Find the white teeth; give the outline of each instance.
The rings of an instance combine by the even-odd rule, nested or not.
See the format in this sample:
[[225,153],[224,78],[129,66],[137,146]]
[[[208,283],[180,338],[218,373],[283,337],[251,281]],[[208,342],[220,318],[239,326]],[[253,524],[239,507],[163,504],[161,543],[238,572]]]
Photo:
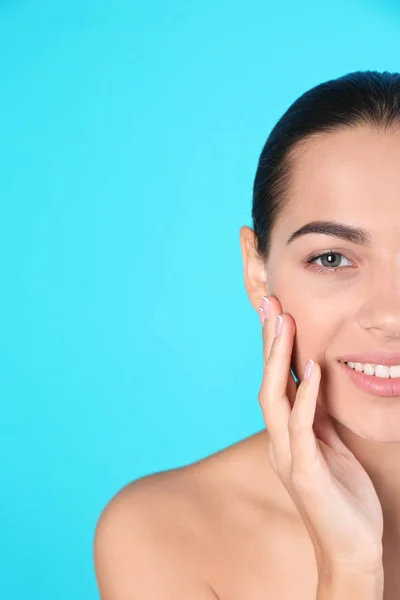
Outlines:
[[374,365],[369,363],[365,364],[356,362],[347,362],[346,364],[351,368],[359,372],[364,371],[365,374],[370,375],[374,375],[380,378],[400,378],[400,365],[390,366],[390,367],[382,365]]

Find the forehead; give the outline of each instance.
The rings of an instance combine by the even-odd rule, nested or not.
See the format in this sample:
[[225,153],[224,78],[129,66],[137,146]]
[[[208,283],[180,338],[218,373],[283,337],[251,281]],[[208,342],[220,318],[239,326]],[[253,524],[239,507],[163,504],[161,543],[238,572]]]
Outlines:
[[382,215],[382,209],[395,210],[400,208],[400,130],[379,132],[368,127],[359,127],[351,130],[340,130],[333,133],[325,133],[299,146],[294,153],[291,174],[291,187],[285,212],[297,220],[306,218],[311,215],[318,218],[327,217],[333,218],[358,216],[358,220],[366,213],[371,216],[375,214]]

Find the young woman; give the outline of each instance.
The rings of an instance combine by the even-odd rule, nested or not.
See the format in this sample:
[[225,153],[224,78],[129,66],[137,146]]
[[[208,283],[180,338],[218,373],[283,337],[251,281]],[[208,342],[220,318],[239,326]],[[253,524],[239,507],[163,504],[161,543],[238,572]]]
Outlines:
[[[245,284],[252,307],[260,312],[265,367],[258,398],[267,428],[194,464],[142,478],[123,488],[105,507],[97,524],[94,546],[96,576],[102,600],[231,600],[394,599],[400,595],[400,73],[355,72],[312,88],[293,103],[272,130],[261,153],[254,185],[253,226],[240,228]],[[311,358],[311,372],[305,367]]]

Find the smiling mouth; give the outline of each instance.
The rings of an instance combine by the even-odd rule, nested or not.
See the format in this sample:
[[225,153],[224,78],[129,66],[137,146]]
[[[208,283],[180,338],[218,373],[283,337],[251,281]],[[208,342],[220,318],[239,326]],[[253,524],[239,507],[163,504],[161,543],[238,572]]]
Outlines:
[[[343,365],[347,366],[347,368],[356,373],[362,375],[366,377],[371,377],[379,379],[384,381],[389,379],[393,380],[396,379],[400,379],[399,365],[379,365],[377,366],[383,367],[389,369],[388,377],[380,375],[378,375],[374,372],[375,373],[369,373],[364,371],[364,369],[360,370],[348,365],[349,361],[338,360],[338,362]],[[356,364],[353,360],[352,363],[354,365]],[[367,364],[373,364],[371,363],[364,363]],[[358,364],[364,364],[363,362]],[[386,370],[384,372],[386,375]],[[372,365],[375,367],[376,365]]]
[[381,377],[374,375],[369,375],[362,371],[358,371],[348,366],[346,361],[338,360],[339,363],[346,373],[352,383],[358,388],[364,392],[375,397],[387,397],[389,398],[400,397],[400,377]]

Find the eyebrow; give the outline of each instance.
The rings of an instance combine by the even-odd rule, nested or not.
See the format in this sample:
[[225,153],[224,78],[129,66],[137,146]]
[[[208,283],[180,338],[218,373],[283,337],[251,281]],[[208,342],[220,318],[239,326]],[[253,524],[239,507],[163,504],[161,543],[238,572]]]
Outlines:
[[371,245],[371,237],[368,231],[361,228],[357,228],[334,221],[314,221],[304,225],[299,229],[292,233],[286,243],[287,246],[296,239],[308,234],[322,234],[339,238],[352,243],[366,247]]

